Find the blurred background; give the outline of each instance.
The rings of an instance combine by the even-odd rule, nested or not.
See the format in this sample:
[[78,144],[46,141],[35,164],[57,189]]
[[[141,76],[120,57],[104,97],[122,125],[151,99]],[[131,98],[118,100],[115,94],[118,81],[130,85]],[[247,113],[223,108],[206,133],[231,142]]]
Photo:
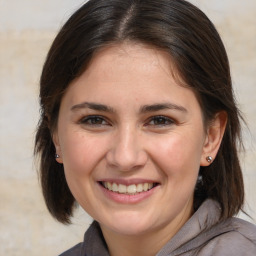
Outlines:
[[[69,226],[61,225],[51,217],[47,211],[40,190],[35,164],[33,160],[33,147],[35,131],[39,113],[38,102],[38,86],[41,69],[48,50],[53,39],[61,26],[75,10],[85,2],[81,0],[18,0],[0,0],[0,245],[0,255],[8,255],[12,256],[31,255],[43,256],[48,255],[57,255],[82,240],[83,235],[91,220],[82,210],[78,209],[73,219],[73,224]],[[240,108],[244,114],[249,128],[244,128],[246,154],[242,155],[242,160],[246,189],[246,210],[252,216],[253,220],[242,214],[241,217],[255,223],[256,219],[256,128],[256,13],[256,0],[250,0],[236,1],[232,0],[190,0],[206,13],[216,26],[222,37],[230,59],[234,88]]]

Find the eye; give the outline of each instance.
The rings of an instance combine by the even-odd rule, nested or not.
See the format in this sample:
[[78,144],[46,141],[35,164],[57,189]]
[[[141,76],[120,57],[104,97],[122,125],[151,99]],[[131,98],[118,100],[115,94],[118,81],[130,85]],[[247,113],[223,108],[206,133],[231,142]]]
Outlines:
[[88,116],[84,117],[78,122],[85,125],[96,126],[100,126],[109,125],[109,123],[103,118],[105,117],[99,116]]
[[146,125],[149,126],[167,126],[171,125],[175,123],[172,119],[165,116],[155,116],[151,118],[150,118]]

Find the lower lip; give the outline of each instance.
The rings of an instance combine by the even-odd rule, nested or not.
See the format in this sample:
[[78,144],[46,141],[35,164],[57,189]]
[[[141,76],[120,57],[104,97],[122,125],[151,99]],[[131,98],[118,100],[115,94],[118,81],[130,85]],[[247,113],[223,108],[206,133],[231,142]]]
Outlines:
[[152,195],[156,190],[158,187],[159,186],[154,187],[151,189],[147,191],[138,193],[133,195],[127,194],[123,194],[111,191],[99,184],[99,187],[106,197],[118,203],[127,204],[135,204],[140,202],[146,199]]

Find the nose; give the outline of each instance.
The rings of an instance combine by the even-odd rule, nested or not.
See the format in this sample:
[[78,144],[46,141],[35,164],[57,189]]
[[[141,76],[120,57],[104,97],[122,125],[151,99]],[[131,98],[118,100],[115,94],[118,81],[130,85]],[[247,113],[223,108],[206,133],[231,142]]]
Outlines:
[[131,129],[130,127],[125,127],[125,128],[117,132],[116,137],[112,139],[111,147],[107,153],[106,157],[108,165],[115,168],[120,171],[129,171],[136,170],[143,167],[146,163],[148,158],[146,151],[143,148],[143,142],[141,133],[135,129]]

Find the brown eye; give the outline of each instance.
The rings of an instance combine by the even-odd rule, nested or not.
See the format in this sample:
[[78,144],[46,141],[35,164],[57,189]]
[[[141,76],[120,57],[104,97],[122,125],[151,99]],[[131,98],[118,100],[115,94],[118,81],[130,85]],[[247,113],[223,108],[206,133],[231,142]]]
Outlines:
[[108,121],[107,123],[104,118],[100,116],[87,116],[80,120],[81,125],[82,124],[95,126],[108,125]]
[[171,119],[167,117],[163,116],[154,116],[156,117],[152,117],[147,124],[147,125],[154,126],[166,126],[174,124],[174,121]]

